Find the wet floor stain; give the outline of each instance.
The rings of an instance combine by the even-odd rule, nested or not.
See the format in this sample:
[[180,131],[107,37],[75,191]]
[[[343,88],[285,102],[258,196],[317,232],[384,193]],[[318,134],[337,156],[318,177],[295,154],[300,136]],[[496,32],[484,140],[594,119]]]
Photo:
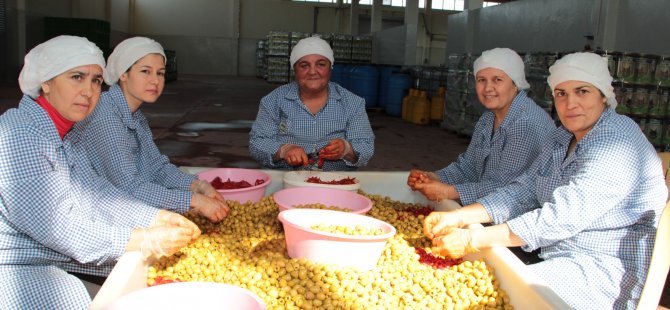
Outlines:
[[232,120],[232,121],[216,123],[210,122],[190,122],[184,123],[178,126],[177,125],[177,129],[183,132],[194,132],[208,130],[220,130],[243,129],[249,130],[253,124],[253,120]]
[[[221,145],[214,145],[203,143],[198,143],[164,139],[154,141],[162,154],[168,156],[173,164],[180,166],[222,167],[232,167],[256,169],[261,168],[259,164],[248,155],[239,155],[239,149],[237,154],[233,154],[234,149],[227,153]],[[225,147],[232,148],[232,146]]]
[[209,147],[200,143],[193,143],[181,141],[171,140],[157,140],[155,142],[159,149],[162,154],[172,158],[173,157],[183,157],[196,156],[200,154],[206,154],[210,152]]

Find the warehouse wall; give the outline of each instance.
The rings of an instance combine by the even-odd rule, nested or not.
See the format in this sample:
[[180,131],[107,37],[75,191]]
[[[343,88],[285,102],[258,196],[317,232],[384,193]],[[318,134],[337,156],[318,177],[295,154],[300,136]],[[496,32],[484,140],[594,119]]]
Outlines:
[[662,55],[670,55],[670,1],[666,0],[620,0],[618,11],[619,12],[616,29],[616,41],[610,48],[615,51],[648,53]]
[[64,17],[105,19],[105,0],[60,0],[56,1],[46,0],[7,0],[6,5],[6,41],[1,43],[5,51],[5,67],[7,71],[2,73],[6,80],[15,80],[22,66],[23,59],[27,51],[45,40],[44,17]]
[[110,15],[109,23],[110,21],[110,46],[115,46],[116,44],[129,36],[131,24],[131,19],[129,16],[131,15],[130,4],[128,0],[120,1],[122,0],[118,0],[114,1],[111,1],[109,16]]
[[[110,48],[129,36],[137,35],[148,36],[161,42],[166,49],[177,51],[179,73],[235,75],[254,76],[256,71],[256,48],[258,40],[263,39],[270,30],[277,30],[328,33],[350,33],[350,8],[333,5],[294,2],[282,0],[64,0],[8,0],[8,28],[11,32],[6,35],[9,45],[6,53],[10,69],[6,76],[16,77],[26,51],[44,41],[44,17],[68,17],[104,20],[110,22]],[[429,18],[420,17],[417,38],[417,64],[437,65],[444,62],[444,56],[447,12],[433,11]],[[403,8],[385,9],[383,27],[401,26],[403,22]],[[359,34],[369,33],[371,9],[368,5],[359,8]],[[423,27],[427,20],[429,27]]]
[[[663,30],[668,28],[667,14],[670,10],[670,1],[664,0],[564,0],[560,1],[546,0],[521,1],[459,13],[449,16],[447,53],[479,53],[484,50],[499,46],[506,46],[521,52],[542,51],[571,51],[583,49],[587,42],[585,35],[594,35],[594,46],[613,51],[633,51],[645,53],[667,54],[670,49],[670,32]],[[650,29],[657,29],[654,35],[650,35]]]

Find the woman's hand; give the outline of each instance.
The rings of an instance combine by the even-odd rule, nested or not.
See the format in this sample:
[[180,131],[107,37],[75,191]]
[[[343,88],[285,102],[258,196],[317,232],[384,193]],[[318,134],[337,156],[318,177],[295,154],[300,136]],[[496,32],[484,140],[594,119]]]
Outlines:
[[420,175],[414,180],[408,180],[408,184],[412,190],[418,191],[422,193],[428,200],[435,201],[440,201],[446,199],[459,200],[460,196],[453,185],[443,183],[439,180],[435,180],[426,175]]
[[161,226],[181,227],[190,230],[193,238],[197,238],[200,234],[200,230],[197,225],[185,217],[179,214],[170,211],[164,210],[160,210],[155,217],[150,226],[150,227]]
[[407,184],[412,190],[416,190],[415,186],[416,186],[417,183],[421,183],[422,181],[427,179],[430,180],[434,180],[439,181],[439,177],[434,173],[420,170],[416,169],[412,169],[409,175],[407,180]]
[[319,152],[319,157],[329,160],[338,160],[342,158],[346,155],[347,147],[348,143],[341,139],[333,139],[329,144],[322,148]]
[[449,233],[452,229],[457,228],[461,228],[465,226],[465,222],[458,214],[458,212],[431,212],[424,220],[423,231],[426,236],[430,239],[434,239],[445,234]]
[[288,165],[293,166],[299,166],[301,165],[306,166],[309,164],[309,160],[303,148],[297,145],[285,144],[280,151],[280,157],[286,161]]
[[439,255],[453,259],[459,259],[468,254],[480,251],[473,245],[471,231],[470,229],[450,228],[447,233],[433,239],[433,252],[437,252]]
[[202,194],[197,193],[193,193],[191,200],[191,207],[197,214],[207,218],[212,222],[216,223],[224,219],[229,214],[229,209],[226,203],[223,199],[216,198],[212,198]]
[[171,226],[154,226],[154,227],[134,229],[132,233],[125,251],[133,251],[140,250],[145,261],[159,259],[165,256],[170,256],[189,244],[198,237],[194,237],[189,229],[181,227]]
[[218,199],[225,202],[225,200],[221,193],[216,190],[209,182],[203,180],[195,179],[192,183],[190,190],[193,192],[201,194],[214,199]]

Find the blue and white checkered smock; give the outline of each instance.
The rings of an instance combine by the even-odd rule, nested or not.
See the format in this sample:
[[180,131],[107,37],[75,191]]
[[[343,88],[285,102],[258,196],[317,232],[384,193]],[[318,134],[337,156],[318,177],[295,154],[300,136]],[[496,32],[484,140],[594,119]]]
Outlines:
[[366,165],[373,155],[374,149],[374,137],[365,108],[365,103],[363,99],[335,83],[329,82],[327,103],[317,114],[312,114],[299,98],[299,87],[296,81],[277,88],[261,100],[257,117],[251,129],[249,147],[250,155],[264,167],[271,169],[299,169],[289,166],[283,159],[273,163],[272,157],[282,145],[288,143],[301,146],[307,154],[317,152],[335,138],[347,139],[358,156],[358,161],[354,163],[345,160],[331,161],[324,161],[323,170],[353,170]]
[[0,118],[0,204],[0,293],[0,309],[86,309],[91,300],[80,280],[70,275],[66,271],[102,276],[107,275],[118,258],[123,254],[133,227],[147,227],[159,211],[128,196],[97,175],[92,169],[84,154],[73,146],[68,135],[61,141],[55,126],[45,110],[29,97],[24,95],[18,107],[6,111]]
[[539,154],[543,143],[555,126],[551,118],[546,111],[539,107],[524,91],[520,91],[514,99],[508,112],[498,129],[493,133],[494,119],[494,114],[491,110],[484,112],[477,122],[469,145],[466,151],[459,155],[458,159],[446,167],[435,172],[442,182],[454,185],[460,196],[461,204],[467,205],[507,184],[525,171]]
[[170,162],[168,157],[161,154],[154,141],[152,133],[147,120],[140,109],[132,114],[120,86],[116,83],[108,91],[103,93],[95,110],[84,120],[76,124],[71,134],[81,136],[82,146],[86,151],[96,171],[118,187],[144,202],[150,205],[179,213],[183,213],[189,210],[192,193],[188,190],[196,176],[182,172]]
[[607,108],[591,131],[577,143],[573,153],[566,156],[572,134],[562,127],[556,129],[533,165],[526,173],[509,185],[480,200],[495,223],[507,223],[512,232],[525,242],[524,250],[528,251],[540,248],[543,262],[529,266],[533,272],[542,277],[556,293],[576,309],[634,309],[640,296],[648,269],[658,222],[668,194],[659,157],[636,123],[627,117],[616,114],[612,109]]

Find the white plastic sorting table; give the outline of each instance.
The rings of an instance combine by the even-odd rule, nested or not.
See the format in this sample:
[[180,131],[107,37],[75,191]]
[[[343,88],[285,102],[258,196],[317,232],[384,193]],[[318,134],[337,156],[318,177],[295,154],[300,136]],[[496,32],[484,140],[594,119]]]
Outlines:
[[[484,250],[473,255],[466,256],[466,259],[483,259],[494,268],[501,286],[508,294],[515,309],[569,309],[569,306],[548,287],[543,280],[531,273],[527,267],[513,254],[506,248],[493,248]],[[116,299],[132,291],[146,287],[146,275],[148,268],[147,264],[142,262],[140,253],[126,253],[121,258],[92,302],[90,309],[102,309]],[[345,173],[360,180],[361,189],[367,193],[383,195],[399,201],[429,204],[437,209],[441,207],[433,202],[429,202],[421,194],[411,191],[406,185],[408,172],[404,171],[392,172],[357,172]],[[273,170],[262,170],[271,176],[272,180],[266,191],[267,196],[283,188],[283,171]],[[194,174],[212,168],[198,167],[180,167],[183,171]]]

